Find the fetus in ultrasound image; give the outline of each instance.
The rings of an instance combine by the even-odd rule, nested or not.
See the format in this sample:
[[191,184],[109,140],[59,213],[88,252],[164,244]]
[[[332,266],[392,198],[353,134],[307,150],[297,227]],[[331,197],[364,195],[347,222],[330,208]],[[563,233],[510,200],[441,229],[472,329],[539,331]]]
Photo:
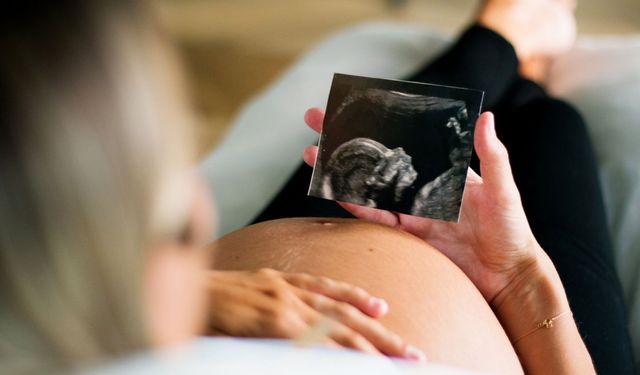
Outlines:
[[479,112],[483,93],[479,91],[400,81],[385,80],[335,74],[319,145],[319,151],[308,195],[420,216],[457,222],[473,143],[473,128]]
[[342,144],[333,152],[325,169],[323,186],[326,190],[327,198],[337,199],[371,207],[390,205],[401,201],[404,190],[415,181],[417,174],[411,163],[411,157],[407,155],[401,147],[390,150],[382,144],[374,140],[366,138],[356,138]]

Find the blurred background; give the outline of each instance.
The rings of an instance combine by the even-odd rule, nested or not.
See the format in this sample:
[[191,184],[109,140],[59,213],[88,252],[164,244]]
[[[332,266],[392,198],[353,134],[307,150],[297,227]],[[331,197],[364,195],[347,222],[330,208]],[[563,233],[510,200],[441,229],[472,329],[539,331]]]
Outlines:
[[[450,33],[458,31],[468,23],[479,4],[480,0],[159,0],[158,4],[162,21],[176,41],[184,61],[198,112],[203,117],[199,129],[199,149],[202,155],[220,140],[237,112],[245,102],[267,85],[307,50],[330,34],[346,27],[369,21],[389,21],[423,25]],[[640,0],[579,0],[577,14],[579,35],[619,35],[640,34]]]

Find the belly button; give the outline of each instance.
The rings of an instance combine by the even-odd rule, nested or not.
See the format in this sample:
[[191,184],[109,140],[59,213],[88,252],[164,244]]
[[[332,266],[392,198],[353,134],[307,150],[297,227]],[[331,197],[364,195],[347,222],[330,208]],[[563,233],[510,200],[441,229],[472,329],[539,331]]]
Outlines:
[[318,221],[317,223],[322,225],[325,226],[335,226],[336,224],[335,222],[327,221]]

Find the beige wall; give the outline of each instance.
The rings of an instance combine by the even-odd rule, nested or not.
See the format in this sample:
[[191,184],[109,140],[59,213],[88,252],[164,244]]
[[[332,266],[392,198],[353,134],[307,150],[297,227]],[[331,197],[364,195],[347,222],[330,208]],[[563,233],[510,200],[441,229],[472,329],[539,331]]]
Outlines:
[[[390,6],[395,1],[379,0],[163,0],[159,2],[163,20],[180,45],[185,59],[197,106],[202,116],[200,131],[200,145],[203,152],[219,139],[242,104],[271,81],[304,51],[332,32],[356,23],[375,20],[387,20],[429,25],[448,32],[456,32],[470,20],[479,2],[475,0],[416,0],[396,1],[405,4],[399,7]],[[581,0],[577,12],[579,32],[583,34],[625,34],[640,33],[640,0]]]

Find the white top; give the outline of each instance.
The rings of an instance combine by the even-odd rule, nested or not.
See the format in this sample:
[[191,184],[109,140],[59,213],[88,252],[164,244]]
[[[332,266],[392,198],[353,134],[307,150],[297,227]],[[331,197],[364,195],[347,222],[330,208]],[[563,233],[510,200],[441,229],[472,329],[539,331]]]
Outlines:
[[85,375],[111,375],[154,374],[159,375],[190,374],[262,374],[266,375],[303,374],[416,374],[461,375],[478,374],[442,365],[430,364],[421,365],[403,360],[393,360],[387,357],[369,355],[349,350],[323,347],[302,347],[294,346],[291,341],[270,339],[206,338],[201,338],[184,348],[165,354],[143,354],[94,370],[81,373]]

